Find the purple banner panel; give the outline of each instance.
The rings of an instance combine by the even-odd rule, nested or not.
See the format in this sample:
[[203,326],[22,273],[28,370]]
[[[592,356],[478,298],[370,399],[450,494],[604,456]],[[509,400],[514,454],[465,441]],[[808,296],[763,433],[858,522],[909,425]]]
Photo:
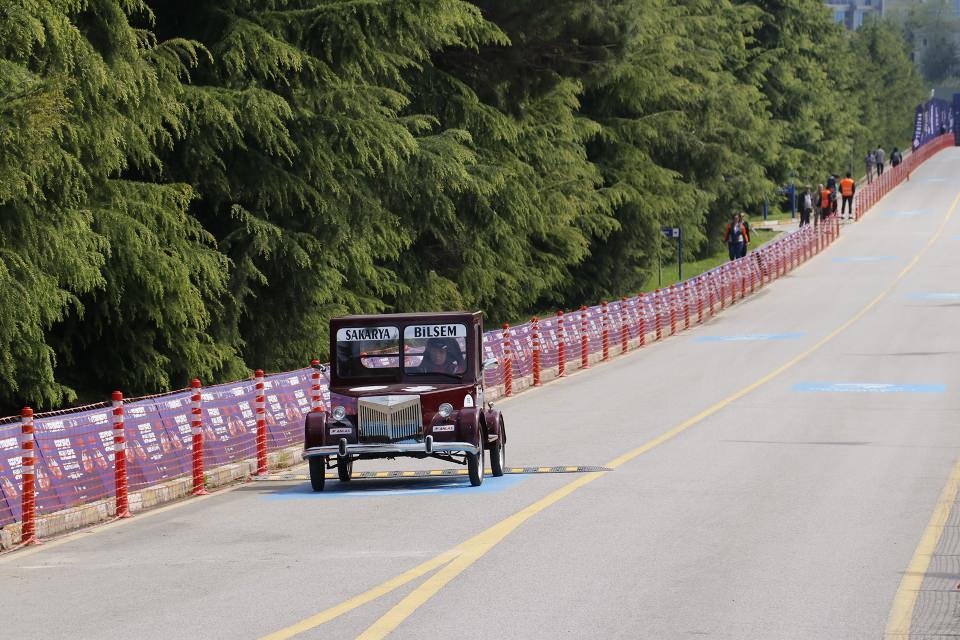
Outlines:
[[209,467],[232,463],[247,458],[253,458],[256,454],[256,420],[254,405],[256,391],[254,380],[248,380],[203,389],[202,402],[204,421],[204,446],[205,466]]
[[21,449],[20,440],[21,426],[19,421],[0,425],[0,527],[20,519],[21,509]]
[[110,407],[100,407],[95,409],[74,413],[35,419],[35,446],[37,450],[36,485],[37,513],[48,513],[113,496],[114,490],[113,440]]
[[[303,442],[304,417],[310,410],[310,395],[312,369],[304,369],[265,377],[265,415],[269,450]],[[322,381],[322,386],[326,387],[326,381]],[[327,395],[325,388],[321,392]]]
[[125,430],[127,441],[126,455],[128,467],[128,485],[132,491],[190,473],[192,468],[191,435],[189,421],[190,391],[169,395],[132,402],[125,405]]

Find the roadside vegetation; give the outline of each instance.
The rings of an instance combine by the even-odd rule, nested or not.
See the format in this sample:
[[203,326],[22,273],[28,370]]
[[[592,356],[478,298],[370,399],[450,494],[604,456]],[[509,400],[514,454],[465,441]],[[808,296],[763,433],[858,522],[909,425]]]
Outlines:
[[874,23],[851,35],[835,25],[820,1],[512,0],[0,0],[0,403],[9,412],[26,403],[42,409],[105,396],[116,387],[131,395],[182,387],[195,375],[206,383],[246,377],[252,367],[283,371],[327,354],[327,319],[345,313],[480,308],[492,323],[544,308],[565,308],[641,290],[655,273],[659,227],[682,226],[688,261],[708,258],[731,210],[755,210],[795,173],[798,185],[837,171],[874,145],[907,139],[923,86],[896,28]]

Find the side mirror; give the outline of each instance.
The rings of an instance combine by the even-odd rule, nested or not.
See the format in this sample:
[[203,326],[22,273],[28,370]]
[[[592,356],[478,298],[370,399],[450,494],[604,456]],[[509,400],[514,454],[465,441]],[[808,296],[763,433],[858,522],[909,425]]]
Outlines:
[[490,370],[495,369],[499,367],[499,361],[495,358],[491,358],[484,361],[482,366],[484,370]]
[[324,364],[317,364],[315,365],[311,365],[311,367],[325,374],[327,371],[327,366]]

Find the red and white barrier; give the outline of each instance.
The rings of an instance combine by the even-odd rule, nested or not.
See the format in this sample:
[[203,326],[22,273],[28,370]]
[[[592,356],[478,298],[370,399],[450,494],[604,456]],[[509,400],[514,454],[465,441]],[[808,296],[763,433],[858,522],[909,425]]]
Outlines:
[[35,489],[35,463],[33,410],[29,407],[24,407],[21,413],[21,476],[22,480],[21,507],[22,526],[21,531],[21,544],[26,545],[36,544],[35,516],[36,512]]
[[267,445],[267,439],[265,413],[265,398],[264,393],[265,389],[264,376],[264,372],[259,369],[255,371],[255,399],[254,403],[256,420],[256,446],[257,468],[256,475],[264,475],[268,473]]
[[312,383],[311,388],[311,412],[323,411],[322,392],[320,381],[321,376],[320,372],[316,369],[320,364],[319,360],[314,359],[310,362],[313,369],[311,376]]
[[504,384],[505,394],[508,398],[513,395],[513,390],[512,386],[513,378],[512,353],[509,328],[509,324],[502,324],[503,331],[502,338],[502,348],[504,355],[504,360],[503,364],[504,370]]
[[203,446],[204,440],[202,412],[202,404],[201,381],[194,378],[191,383],[191,423],[192,445],[192,463],[193,495],[204,495],[208,493],[205,489],[204,466],[204,455]]
[[114,466],[115,470],[115,485],[116,517],[121,518],[126,518],[131,516],[128,505],[126,446],[126,440],[123,403],[123,394],[119,391],[114,391],[112,395],[113,441]]

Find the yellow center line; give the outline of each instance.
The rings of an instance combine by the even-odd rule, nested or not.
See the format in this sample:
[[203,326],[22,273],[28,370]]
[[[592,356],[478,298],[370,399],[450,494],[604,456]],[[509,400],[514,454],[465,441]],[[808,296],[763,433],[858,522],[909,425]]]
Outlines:
[[[581,488],[600,478],[605,474],[590,474],[581,476],[454,548],[378,586],[343,603],[261,639],[266,640],[283,640],[318,626],[400,587],[419,577],[439,568],[437,572],[404,598],[361,634],[358,638],[364,640],[384,638],[458,575],[468,568],[528,519]],[[671,439],[788,370],[821,348],[856,322],[888,296],[890,292],[917,263],[920,258],[942,233],[960,201],[958,194],[941,225],[932,238],[884,290],[846,322],[811,347],[770,373],[644,444],[610,461],[604,466],[615,469]]]
[[278,640],[287,639],[323,624],[376,599],[422,576],[449,562],[460,554],[457,547],[435,557],[430,560],[407,571],[361,594],[279,631],[262,637],[261,640]]
[[899,639],[909,637],[916,600],[933,555],[938,545],[947,521],[960,489],[960,459],[958,459],[953,468],[949,479],[941,494],[927,527],[902,579],[893,601],[884,638]]

